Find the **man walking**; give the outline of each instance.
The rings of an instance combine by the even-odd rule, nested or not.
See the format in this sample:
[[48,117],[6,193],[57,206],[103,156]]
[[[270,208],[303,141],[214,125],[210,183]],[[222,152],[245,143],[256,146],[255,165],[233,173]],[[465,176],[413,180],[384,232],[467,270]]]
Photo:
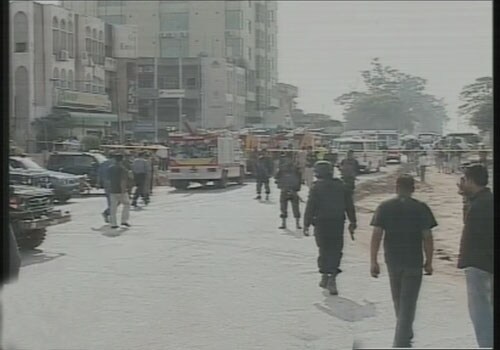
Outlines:
[[333,178],[333,166],[330,162],[324,161],[318,161],[315,166],[315,173],[317,180],[310,190],[304,216],[304,235],[309,237],[309,227],[313,224],[316,243],[319,249],[318,266],[321,275],[320,288],[327,288],[332,295],[337,295],[336,277],[341,271],[339,268],[342,255],[344,240],[344,228],[346,213],[350,223],[349,228],[352,239],[356,228],[356,217],[355,208],[350,194],[341,180]]
[[359,173],[359,162],[355,159],[353,150],[349,150],[347,153],[347,157],[343,159],[340,163],[340,167],[341,175],[342,180],[346,186],[346,187],[350,192],[351,196],[353,196],[355,188],[355,184],[356,178]]
[[288,214],[288,202],[291,202],[293,214],[296,220],[296,228],[301,230],[300,221],[300,213],[299,204],[300,198],[298,193],[301,187],[301,182],[300,173],[291,160],[287,160],[278,171],[276,178],[276,182],[280,191],[280,204],[282,224],[279,228],[282,229],[286,229],[286,221]]
[[101,215],[103,216],[105,223],[109,223],[110,209],[111,205],[110,204],[110,186],[109,175],[108,173],[109,169],[114,163],[113,159],[109,158],[101,164],[98,169],[98,177],[100,185],[105,191],[105,194],[107,202],[107,208],[103,211]]
[[256,188],[257,194],[256,200],[260,200],[262,198],[261,196],[262,186],[265,185],[266,200],[269,200],[270,191],[269,180],[272,175],[272,162],[270,158],[262,151],[259,155],[258,159],[255,164],[255,174],[257,182]]
[[137,207],[137,201],[140,196],[146,205],[149,203],[149,187],[146,182],[147,176],[150,171],[150,167],[148,163],[144,157],[144,153],[142,153],[132,162],[132,170],[136,187],[136,189],[133,197],[132,206]]
[[488,171],[483,165],[474,165],[465,169],[464,176],[459,187],[466,200],[464,216],[464,225],[461,239],[458,263],[458,268],[464,269],[465,273],[468,298],[468,307],[479,347],[492,348],[494,335],[493,326],[493,303],[494,231],[494,221],[493,194],[487,186],[488,182]]
[[[415,186],[414,178],[410,175],[402,175],[397,179],[396,188],[397,196],[380,204],[373,217],[371,223],[374,227],[371,242],[371,276],[377,278],[380,272],[377,257],[383,235],[385,258],[388,271],[393,302],[397,321],[393,347],[410,347],[413,336],[413,325],[417,301],[422,279],[422,265],[427,275],[432,275],[433,241],[431,229],[438,225],[429,207],[424,203],[412,198]],[[425,253],[425,264],[423,260],[422,246]]]
[[123,155],[115,155],[115,163],[108,170],[110,185],[110,202],[111,206],[110,211],[110,221],[112,229],[118,228],[117,221],[117,210],[120,203],[123,207],[122,209],[121,222],[122,226],[130,227],[128,222],[129,218],[130,202],[127,185],[128,181],[128,171],[123,165]]

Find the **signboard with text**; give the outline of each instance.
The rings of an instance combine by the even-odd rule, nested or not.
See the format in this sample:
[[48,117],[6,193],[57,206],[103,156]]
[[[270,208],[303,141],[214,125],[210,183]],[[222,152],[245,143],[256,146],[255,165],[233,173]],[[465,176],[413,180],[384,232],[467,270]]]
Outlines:
[[59,90],[57,98],[57,107],[78,108],[82,108],[106,112],[111,112],[112,108],[112,105],[108,95],[96,94],[81,92],[72,91],[66,90]]
[[115,58],[137,58],[137,42],[138,34],[136,26],[126,25],[113,25],[113,54]]
[[158,90],[158,98],[184,98],[185,96],[185,90],[183,89],[169,89],[167,90]]

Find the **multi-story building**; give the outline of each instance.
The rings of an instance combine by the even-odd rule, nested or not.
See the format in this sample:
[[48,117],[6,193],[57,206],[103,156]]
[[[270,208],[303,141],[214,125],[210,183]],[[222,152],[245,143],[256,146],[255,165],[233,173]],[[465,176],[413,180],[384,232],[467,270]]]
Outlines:
[[[135,125],[136,137],[140,139],[164,138],[167,129],[173,128],[183,128],[184,120],[195,126],[210,129],[214,129],[223,127],[234,128],[244,127],[245,121],[246,70],[228,62],[223,58],[201,57],[179,59],[175,58],[139,58],[138,63],[138,118]],[[156,135],[155,130],[159,130]]]
[[[107,49],[116,31],[111,28],[107,28],[103,20],[95,17],[80,15],[62,7],[30,1],[11,1],[10,5],[11,27],[10,67],[11,73],[10,130],[12,139],[19,145],[30,151],[37,149],[37,138],[46,139],[59,133],[61,137],[93,135],[103,135],[110,132],[119,119],[110,97],[116,100],[109,85],[111,72],[117,71],[116,62],[112,57],[114,52]],[[62,118],[67,121],[67,127],[55,130],[45,131],[45,137],[41,136],[36,126],[42,117]]]
[[278,83],[279,103],[279,108],[270,113],[266,126],[271,127],[293,127],[294,125],[292,114],[296,107],[296,103],[294,99],[298,97],[298,88],[292,85],[283,83]]
[[[138,54],[141,57],[172,58],[185,57],[195,58],[202,55],[219,59],[226,58],[229,64],[245,69],[246,81],[245,107],[246,123],[263,123],[272,110],[279,107],[279,95],[277,87],[278,76],[277,69],[277,1],[252,0],[248,1],[174,1],[170,0],[126,1],[103,0],[96,2],[98,16],[107,22],[118,24],[132,24],[137,26],[139,35]],[[65,7],[74,6],[75,1],[63,1]]]

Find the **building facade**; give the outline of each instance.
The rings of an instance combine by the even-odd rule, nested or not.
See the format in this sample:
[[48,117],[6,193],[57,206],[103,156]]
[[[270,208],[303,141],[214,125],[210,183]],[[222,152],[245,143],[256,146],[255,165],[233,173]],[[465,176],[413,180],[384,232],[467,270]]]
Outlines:
[[[136,25],[139,33],[138,56],[143,57],[170,58],[195,58],[201,55],[220,59],[224,58],[228,60],[228,64],[245,69],[246,90],[245,99],[245,124],[262,123],[274,109],[279,108],[277,57],[277,1],[252,0],[248,1],[174,1],[170,0],[126,1],[103,0],[95,2],[97,8],[80,6],[82,11],[97,11],[98,16],[108,23]],[[75,8],[78,1],[62,1],[63,6]]]
[[296,103],[294,99],[298,97],[298,88],[292,85],[283,83],[278,83],[279,103],[279,108],[274,111],[270,113],[268,123],[267,121],[266,126],[271,127],[282,127],[291,128],[295,126],[293,121],[292,114],[296,107]]
[[[29,151],[37,150],[42,137],[44,142],[57,134],[62,137],[94,135],[103,136],[111,131],[120,118],[117,114],[118,105],[112,101],[118,101],[117,90],[111,86],[117,72],[118,64],[113,57],[117,51],[112,49],[113,37],[121,31],[113,26],[107,27],[104,21],[98,18],[78,14],[63,7],[29,1],[11,1],[10,6],[11,28],[10,66],[11,74],[10,86],[12,91],[10,105],[10,136],[17,144]],[[64,118],[68,121],[66,127],[44,132],[45,138],[41,133],[39,121],[46,117]]]

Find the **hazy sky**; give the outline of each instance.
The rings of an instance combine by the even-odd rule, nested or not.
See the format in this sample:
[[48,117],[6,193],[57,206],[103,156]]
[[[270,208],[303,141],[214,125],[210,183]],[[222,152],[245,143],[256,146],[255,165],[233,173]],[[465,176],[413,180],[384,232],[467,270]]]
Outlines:
[[[342,119],[340,106],[334,104],[333,99],[343,93],[363,86],[359,71],[369,68],[370,58],[379,57],[381,62],[410,74],[420,76],[428,80],[428,92],[444,98],[448,104],[449,117],[454,118],[459,104],[458,96],[463,86],[479,77],[492,74],[492,3],[488,1],[278,1],[278,15],[279,27],[278,41],[279,49],[279,80],[299,87],[298,106],[308,112],[328,113],[337,119]],[[457,123],[453,120],[448,127],[455,129]]]

